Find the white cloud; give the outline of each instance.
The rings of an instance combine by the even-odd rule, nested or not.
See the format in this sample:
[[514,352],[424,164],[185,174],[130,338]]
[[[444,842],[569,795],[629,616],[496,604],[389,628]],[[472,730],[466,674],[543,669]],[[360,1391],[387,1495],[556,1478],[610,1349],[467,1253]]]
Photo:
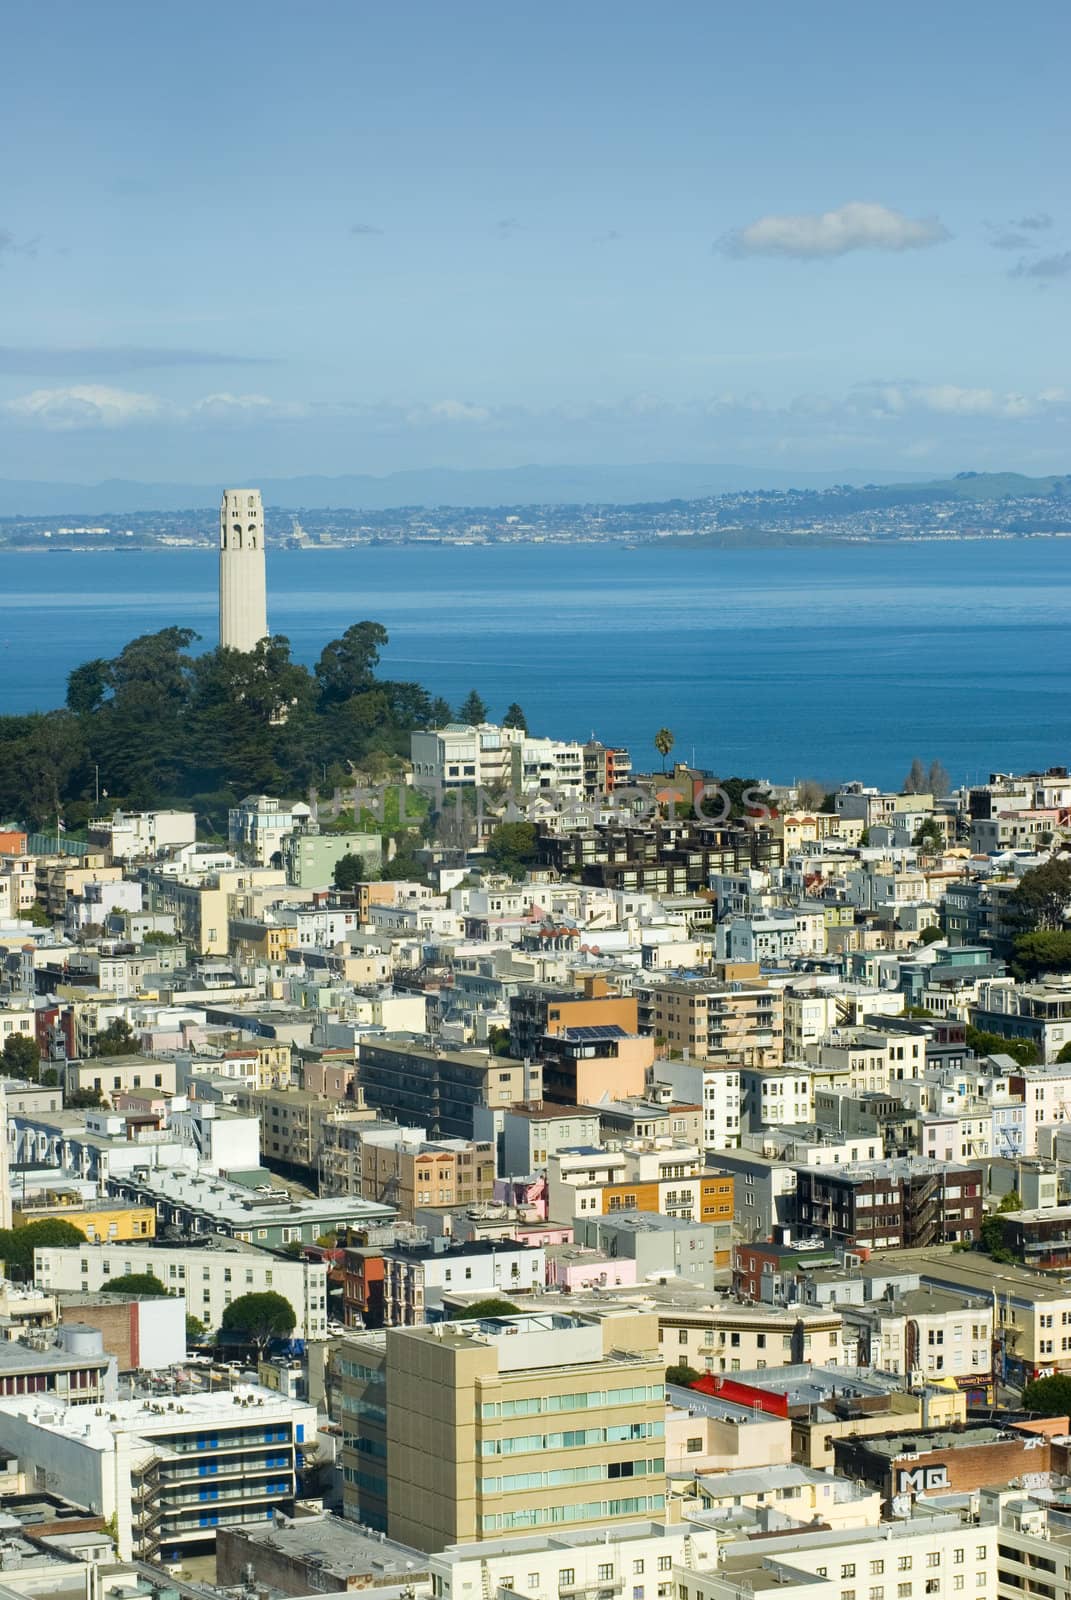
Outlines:
[[483,423],[491,420],[492,412],[489,408],[458,399],[446,399],[429,404],[415,407],[409,411],[407,419],[410,423],[419,424],[431,421],[438,421],[468,423]]
[[279,402],[268,396],[256,393],[238,395],[228,392],[221,392],[208,395],[194,402],[188,413],[192,418],[224,421],[230,418],[242,420],[290,418],[305,415],[305,407],[295,403]]
[[935,245],[951,237],[938,218],[915,219],[877,203],[853,201],[829,212],[788,215],[769,214],[725,236],[718,245],[722,252],[731,256],[773,255],[808,259],[831,258],[862,249],[898,252]]
[[7,402],[6,410],[16,417],[58,430],[85,428],[113,428],[155,419],[161,414],[162,404],[154,395],[99,385],[83,385],[51,389],[39,389]]
[[1052,388],[1031,396],[1013,391],[1001,392],[991,388],[966,387],[948,383],[932,385],[913,383],[876,383],[858,387],[849,398],[849,405],[877,417],[898,416],[920,411],[949,416],[1011,419],[1038,415],[1066,405],[1068,397],[1064,390]]

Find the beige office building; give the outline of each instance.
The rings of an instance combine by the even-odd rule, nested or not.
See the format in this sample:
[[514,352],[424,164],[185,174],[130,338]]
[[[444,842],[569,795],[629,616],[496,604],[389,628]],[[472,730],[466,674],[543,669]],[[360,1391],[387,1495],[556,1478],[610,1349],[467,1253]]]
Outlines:
[[436,1551],[456,1542],[529,1531],[612,1525],[661,1515],[665,1508],[664,1367],[656,1315],[630,1312],[599,1317],[547,1312],[370,1333],[342,1344],[337,1355],[342,1394],[344,1505],[346,1515],[424,1551]]

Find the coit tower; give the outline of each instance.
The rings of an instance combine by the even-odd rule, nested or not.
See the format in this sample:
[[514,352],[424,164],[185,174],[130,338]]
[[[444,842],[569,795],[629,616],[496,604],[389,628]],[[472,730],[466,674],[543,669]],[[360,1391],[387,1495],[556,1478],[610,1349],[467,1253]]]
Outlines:
[[224,492],[220,516],[219,640],[221,646],[249,653],[267,634],[265,557],[264,550],[264,515],[260,492],[252,489],[229,489]]

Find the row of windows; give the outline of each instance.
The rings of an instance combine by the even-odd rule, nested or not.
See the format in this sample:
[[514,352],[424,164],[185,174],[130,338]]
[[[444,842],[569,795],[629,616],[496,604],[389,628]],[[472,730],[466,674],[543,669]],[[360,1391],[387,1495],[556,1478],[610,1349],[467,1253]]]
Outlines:
[[480,1491],[485,1495],[537,1489],[564,1487],[580,1483],[597,1482],[664,1472],[664,1458],[630,1461],[507,1475],[480,1479]]
[[574,1505],[540,1508],[520,1509],[510,1512],[485,1515],[480,1520],[481,1533],[505,1532],[561,1523],[599,1521],[606,1518],[660,1512],[665,1509],[665,1494],[658,1494]]
[[664,1437],[664,1422],[649,1422],[618,1425],[609,1427],[572,1430],[547,1434],[530,1434],[481,1440],[480,1455],[488,1456],[535,1453],[542,1451]]
[[618,1389],[581,1392],[485,1403],[481,1404],[481,1419],[488,1420],[609,1406],[642,1403],[648,1401],[665,1402],[664,1384],[647,1386],[635,1386]]

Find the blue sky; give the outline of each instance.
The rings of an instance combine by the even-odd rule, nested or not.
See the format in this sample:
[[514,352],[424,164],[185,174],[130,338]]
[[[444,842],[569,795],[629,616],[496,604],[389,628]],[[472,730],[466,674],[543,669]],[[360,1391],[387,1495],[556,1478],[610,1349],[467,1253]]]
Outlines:
[[56,3],[6,12],[0,201],[0,477],[205,479],[547,462],[708,461],[814,469],[1065,471],[1071,403],[1071,205],[1066,188],[1068,9],[1060,3],[820,4],[546,0],[537,5],[256,1],[173,5]]

